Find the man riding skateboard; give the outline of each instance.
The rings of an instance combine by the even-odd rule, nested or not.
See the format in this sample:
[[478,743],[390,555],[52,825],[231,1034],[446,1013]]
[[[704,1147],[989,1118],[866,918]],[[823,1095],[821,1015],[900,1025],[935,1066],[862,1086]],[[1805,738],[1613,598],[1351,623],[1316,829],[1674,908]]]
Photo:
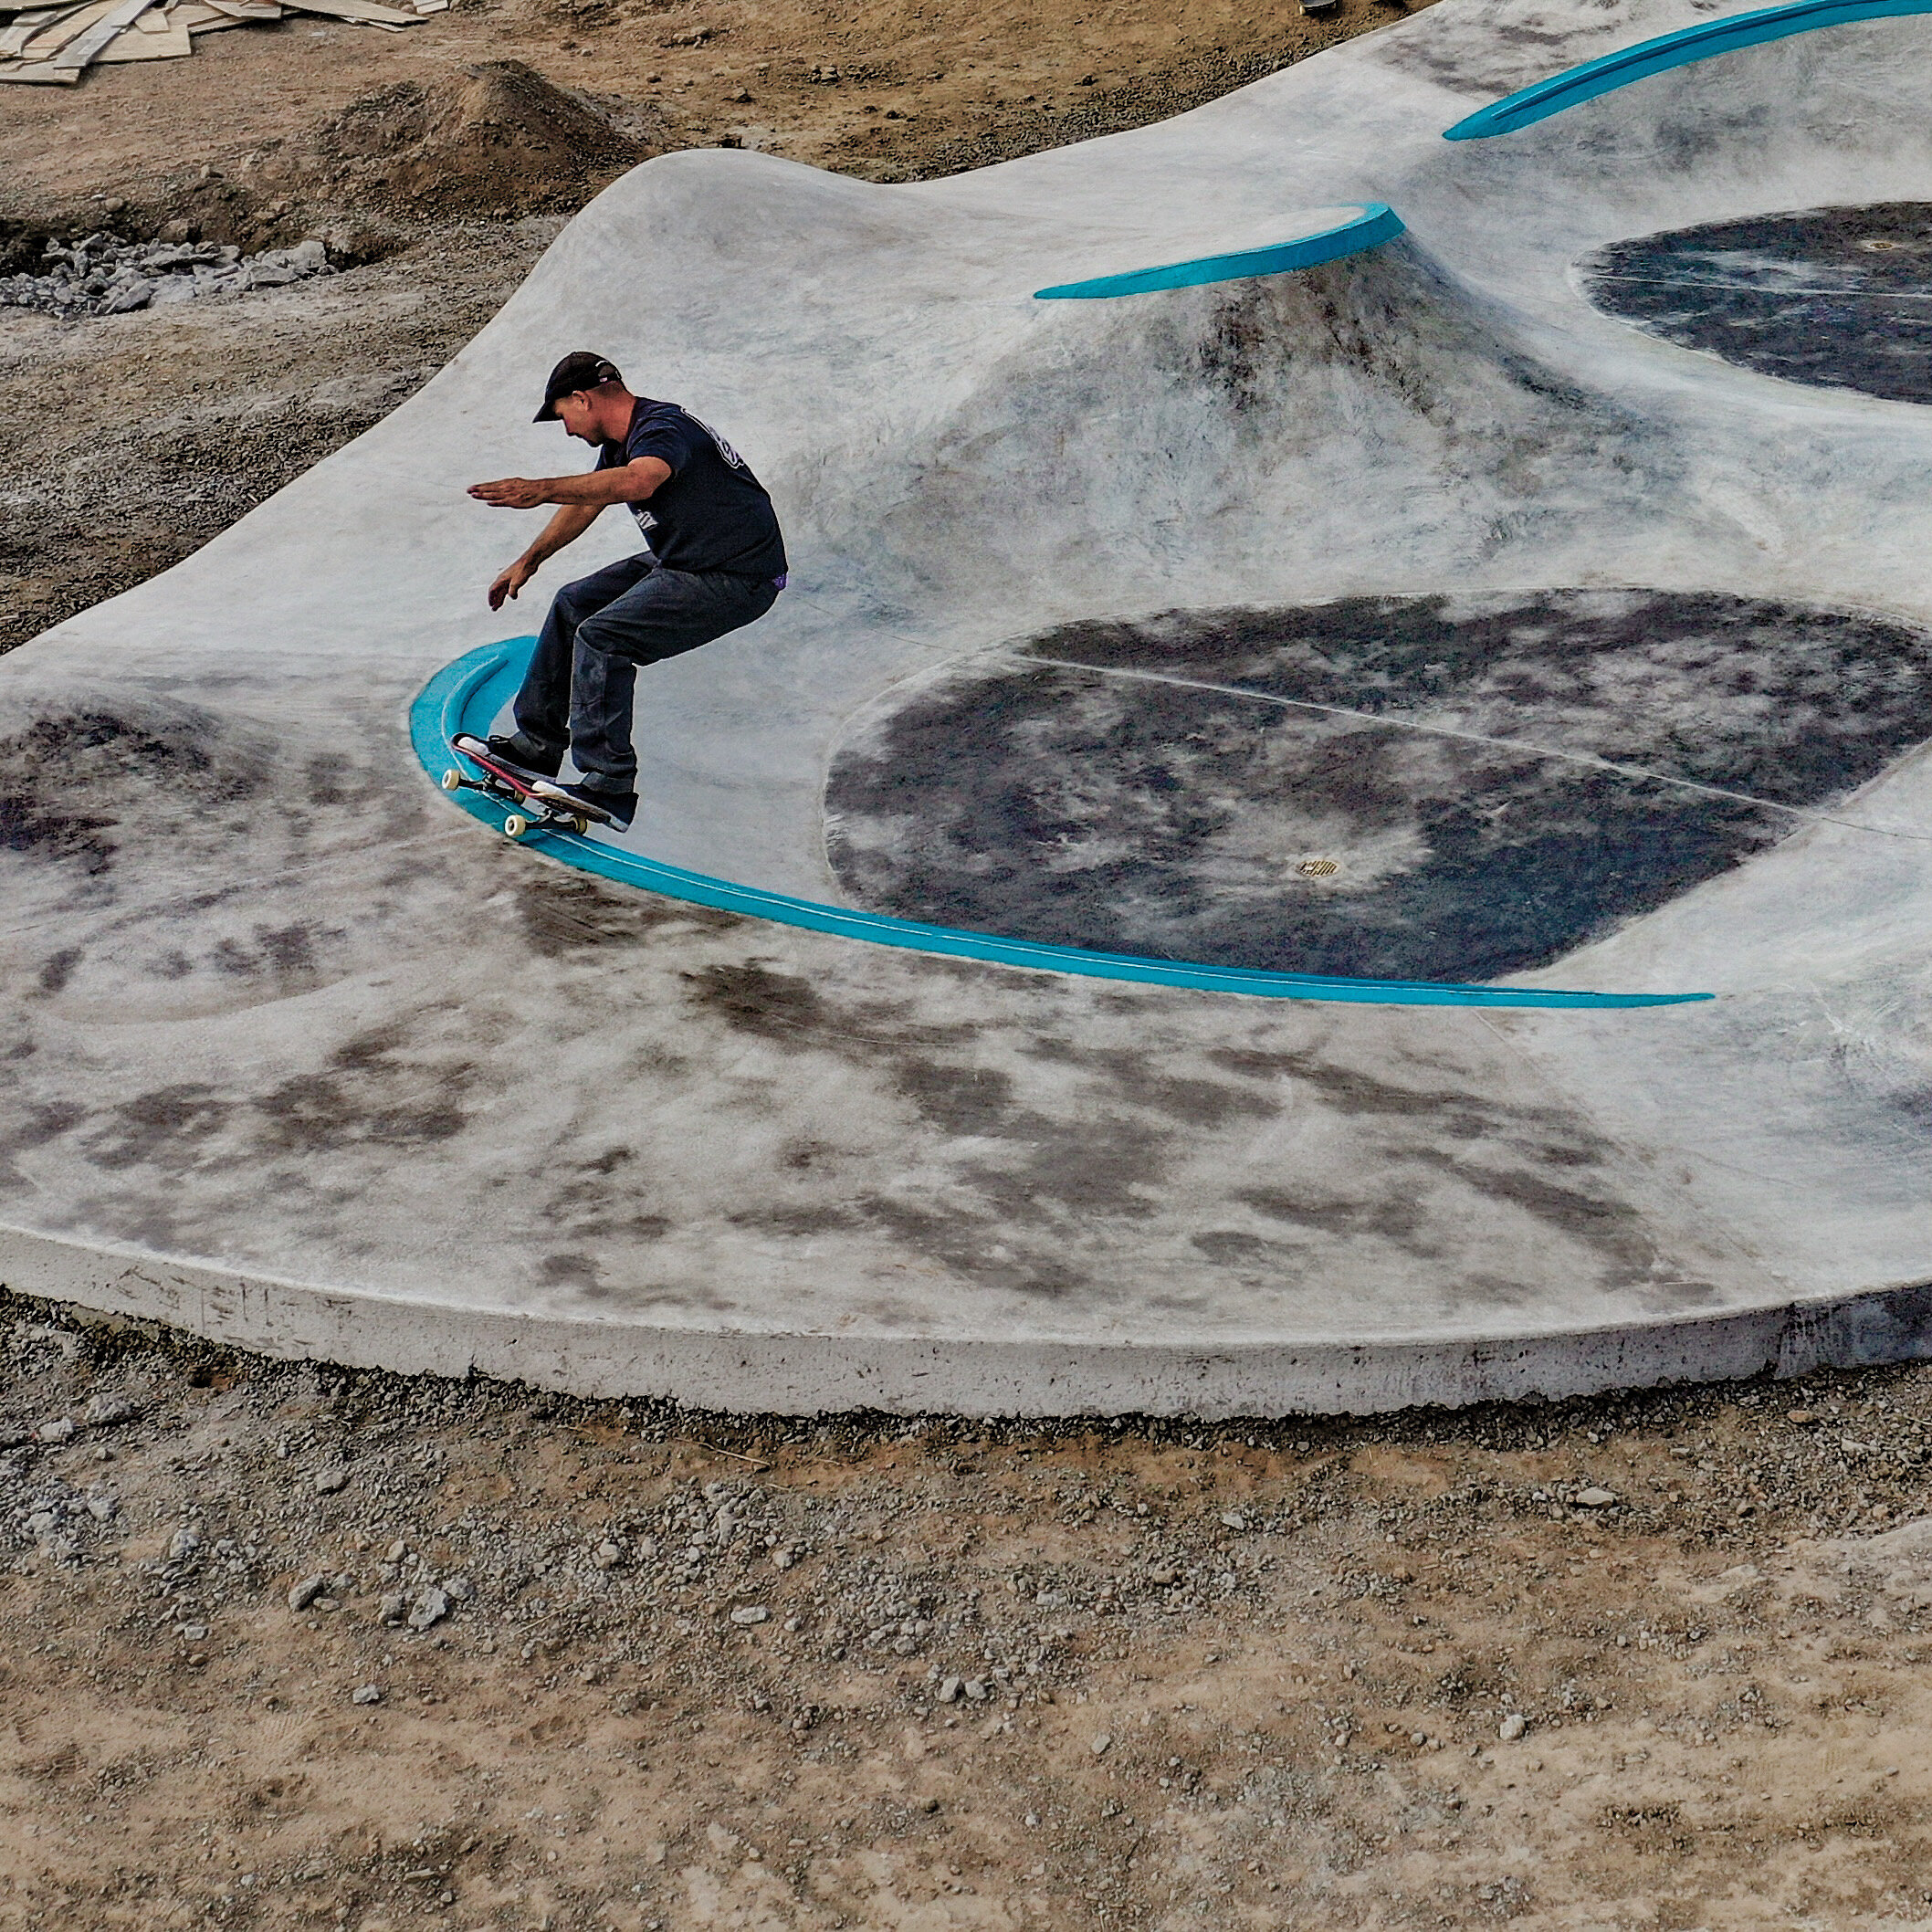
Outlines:
[[[560,421],[570,436],[600,447],[597,465],[586,473],[541,479],[514,478],[475,485],[467,494],[494,507],[524,509],[549,503],[561,506],[529,548],[496,578],[488,593],[492,611],[517,595],[544,561],[581,535],[610,503],[627,503],[646,534],[650,549],[563,586],[555,595],[513,709],[516,731],[487,740],[488,753],[530,775],[537,795],[593,806],[621,829],[635,815],[637,762],[632,741],[632,707],[637,669],[700,646],[767,614],[786,582],[787,560],[771,499],[735,450],[709,426],[674,404],[634,395],[610,361],[587,351],[567,354],[551,371],[535,422]],[[566,749],[580,774],[575,782],[557,782]]]

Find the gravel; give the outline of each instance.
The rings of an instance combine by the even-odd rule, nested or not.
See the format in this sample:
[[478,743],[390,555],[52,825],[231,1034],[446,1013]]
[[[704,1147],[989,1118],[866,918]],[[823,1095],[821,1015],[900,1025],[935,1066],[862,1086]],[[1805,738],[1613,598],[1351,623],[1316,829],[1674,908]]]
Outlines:
[[[167,1777],[195,1780],[198,1751],[322,1749],[365,1780],[360,1802],[394,1835],[370,1876],[506,1858],[531,1875],[605,1857],[575,1822],[593,1784],[524,1815],[577,1775],[574,1738],[646,1780],[679,1860],[749,1864],[749,1833],[789,1830],[837,1886],[843,1844],[926,1866],[940,1891],[1021,1885],[1037,1861],[1057,1877],[1055,1923],[1101,1932],[1181,1891],[1240,1895],[1266,1924],[1320,1916],[1289,1846],[1400,1889],[1410,1861],[1437,1857],[1409,1902],[1476,1924],[1512,1909],[1497,1860],[1518,1854],[1519,1803],[1556,1818],[1563,1790],[1625,1761],[1684,1780],[1789,1736],[1790,1762],[1856,1725],[1847,1696],[1896,1702],[1884,1753],[1895,1759],[1932,1605],[1932,1371],[1812,1380],[1797,1416],[1748,1391],[1667,1392],[1541,1408],[1358,1423],[988,1424],[877,1418],[762,1423],[223,1355],[193,1344],[89,1337],[16,1318],[0,1298],[0,1643],[35,1661],[10,1681],[16,1698],[58,1678],[81,1737],[86,1698],[142,1685],[142,1711],[185,1713]],[[437,1750],[507,1750],[518,1797],[441,1782],[442,1848],[420,1860],[385,1752]],[[918,1836],[943,1789],[946,1820],[1027,1844],[958,1873],[970,1834]],[[665,1906],[663,1868],[612,1855],[603,1885]],[[1648,1832],[1662,1803],[1647,1787],[1595,1830]],[[286,1874],[320,1853],[299,1811],[279,1825]],[[746,1765],[792,1810],[782,1827],[740,1799]],[[61,1787],[77,1829],[103,1770],[90,1757]],[[233,1801],[196,1783],[174,1816],[194,1821]],[[1810,1783],[1787,1778],[1786,1823],[1814,1800]],[[314,1475],[352,1470],[350,1507]],[[841,1823],[869,1790],[864,1838]],[[341,1722],[355,1693],[383,1718]],[[258,1738],[229,1712],[270,1710]],[[1697,1854],[1728,1884],[1724,1844]],[[704,1835],[725,1814],[737,1840]]]

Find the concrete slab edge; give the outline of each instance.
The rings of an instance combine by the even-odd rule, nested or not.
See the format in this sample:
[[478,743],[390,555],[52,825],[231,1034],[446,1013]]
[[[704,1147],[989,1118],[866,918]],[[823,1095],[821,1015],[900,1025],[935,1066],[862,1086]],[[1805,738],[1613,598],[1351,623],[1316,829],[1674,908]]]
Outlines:
[[1521,1338],[1408,1339],[1345,1343],[1253,1342],[1217,1347],[705,1332],[457,1307],[253,1277],[0,1228],[0,1289],[101,1315],[159,1323],[215,1342],[275,1357],[461,1379],[472,1374],[593,1398],[654,1397],[711,1412],[817,1415],[860,1410],[983,1416],[1157,1415],[1203,1419],[1387,1412],[1410,1408],[1579,1396],[1668,1383],[1738,1380],[1932,1358],[1932,1284],[1693,1319]]

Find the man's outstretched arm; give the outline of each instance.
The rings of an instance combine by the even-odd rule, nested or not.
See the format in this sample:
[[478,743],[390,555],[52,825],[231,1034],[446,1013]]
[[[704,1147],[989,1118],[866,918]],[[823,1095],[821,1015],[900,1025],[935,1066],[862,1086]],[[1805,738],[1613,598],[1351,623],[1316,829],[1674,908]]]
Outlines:
[[645,501],[672,473],[668,465],[655,457],[641,457],[626,465],[563,478],[542,479],[509,478],[470,487],[470,496],[498,508],[528,509],[552,502],[561,506],[528,550],[499,575],[488,592],[490,609],[499,609],[507,597],[513,600],[547,558],[579,537],[609,503]]
[[488,599],[491,610],[500,609],[506,598],[514,600],[546,559],[579,537],[597,517],[600,507],[569,506],[560,509],[523,553],[499,573],[488,589]]
[[558,478],[511,478],[470,487],[469,496],[496,507],[526,509],[550,503],[601,509],[613,503],[646,501],[673,473],[669,466],[656,457],[642,457],[624,465]]

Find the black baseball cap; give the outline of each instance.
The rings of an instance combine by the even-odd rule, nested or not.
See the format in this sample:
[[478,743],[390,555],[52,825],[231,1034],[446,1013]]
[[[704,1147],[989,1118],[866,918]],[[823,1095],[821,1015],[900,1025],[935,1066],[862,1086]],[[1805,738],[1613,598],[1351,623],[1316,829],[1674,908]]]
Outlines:
[[556,419],[555,404],[560,398],[611,382],[622,382],[618,370],[605,358],[592,352],[581,351],[566,354],[553,368],[546,384],[542,404],[532,420],[539,423]]

